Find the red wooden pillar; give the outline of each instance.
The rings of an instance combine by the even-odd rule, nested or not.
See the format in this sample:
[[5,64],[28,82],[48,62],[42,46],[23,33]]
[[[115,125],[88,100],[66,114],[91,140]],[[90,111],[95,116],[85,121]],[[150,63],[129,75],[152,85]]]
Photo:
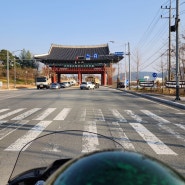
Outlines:
[[103,84],[105,87],[106,83],[106,71],[104,71],[103,74]]
[[55,83],[56,81],[56,75],[55,73],[52,77],[52,83]]
[[82,75],[80,71],[78,71],[78,83],[81,84],[82,82]]
[[58,73],[57,76],[57,82],[60,83],[60,73]]

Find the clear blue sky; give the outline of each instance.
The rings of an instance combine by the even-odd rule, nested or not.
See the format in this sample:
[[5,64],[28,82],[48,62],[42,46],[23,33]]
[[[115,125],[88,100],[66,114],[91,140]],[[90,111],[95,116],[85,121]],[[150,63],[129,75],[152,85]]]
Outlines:
[[[0,25],[0,50],[5,49],[12,51],[23,49],[29,50],[33,54],[42,54],[48,52],[52,43],[63,45],[93,45],[109,43],[110,51],[112,52],[119,51],[125,51],[126,43],[130,42],[132,67],[134,69],[136,57],[139,56],[140,60],[139,67],[141,71],[156,71],[157,62],[159,64],[161,59],[155,60],[164,52],[168,49],[168,19],[161,19],[160,16],[168,16],[168,10],[162,10],[160,5],[169,6],[169,0],[0,0]],[[184,34],[185,26],[185,0],[180,0],[181,24],[180,31]],[[172,0],[172,7],[175,7],[176,1]],[[175,40],[175,33],[172,33],[172,39]],[[175,15],[175,10],[173,10],[171,14]],[[110,43],[110,39],[116,42],[114,43]],[[124,60],[121,64],[124,65]],[[173,18],[172,23],[175,22]]]

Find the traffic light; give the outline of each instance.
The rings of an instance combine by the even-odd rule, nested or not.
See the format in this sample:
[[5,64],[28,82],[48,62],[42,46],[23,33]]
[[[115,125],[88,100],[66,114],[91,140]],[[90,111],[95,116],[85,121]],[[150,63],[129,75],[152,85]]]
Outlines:
[[175,32],[176,30],[176,25],[174,25],[170,27],[170,31],[172,32]]

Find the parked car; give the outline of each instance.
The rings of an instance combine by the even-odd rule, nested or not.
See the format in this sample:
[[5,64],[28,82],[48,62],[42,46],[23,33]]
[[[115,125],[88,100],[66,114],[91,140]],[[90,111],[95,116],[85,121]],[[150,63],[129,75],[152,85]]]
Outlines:
[[65,86],[66,87],[70,87],[70,83],[68,82],[63,82]]
[[87,90],[91,89],[95,89],[95,85],[90,82],[82,82],[80,86],[81,91],[83,89],[89,89]]
[[60,88],[66,88],[67,87],[65,83],[61,82],[58,84],[60,84]]
[[60,84],[58,83],[51,83],[50,85],[50,89],[60,89]]
[[125,86],[124,82],[119,82],[117,86],[119,88],[125,88]]

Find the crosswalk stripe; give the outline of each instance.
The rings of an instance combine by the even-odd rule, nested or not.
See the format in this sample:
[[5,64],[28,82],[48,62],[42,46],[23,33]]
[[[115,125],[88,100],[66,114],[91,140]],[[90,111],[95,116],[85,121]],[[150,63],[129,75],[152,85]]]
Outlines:
[[[85,132],[83,132],[82,143],[82,153],[85,153],[93,151],[98,150],[99,143],[98,139],[97,134],[93,134]],[[95,133],[97,133],[97,131],[96,122],[94,121],[88,121],[86,125],[84,126],[84,130],[87,131]]]
[[1,125],[7,122],[7,120],[0,120],[0,125]]
[[10,109],[1,109],[0,112],[1,113],[6,111]]
[[172,129],[168,126],[170,123],[169,121],[161,117],[160,117],[153,113],[147,110],[141,110],[142,112],[151,117],[155,120],[159,122],[159,123],[158,125],[164,130],[168,132],[178,139],[180,139],[184,142],[185,142],[185,138],[181,136],[182,135]]
[[1,120],[12,115],[17,113],[25,109],[23,108],[19,109],[17,109],[13,111],[9,112],[6,114],[0,116],[0,120]]
[[147,110],[141,110],[141,111],[152,118],[160,123],[171,123],[169,121],[159,116],[158,116],[155,114]]
[[178,155],[173,151],[167,146],[159,139],[152,133],[141,124],[139,123],[129,123],[136,131],[148,144],[157,154],[172,155]]
[[127,120],[115,109],[111,109],[112,114],[120,121],[118,122],[127,122]]
[[[174,155],[178,155],[173,151],[159,139],[152,133],[141,124],[142,120],[142,118],[140,116],[136,115],[130,110],[126,110],[127,114],[128,114],[138,122],[139,123],[129,123],[136,131],[149,145],[157,154]],[[152,118],[154,119],[161,120],[165,122],[167,122],[167,120],[161,119],[159,119],[161,118],[153,115],[155,114],[152,114]],[[148,114],[151,115],[149,111],[145,110],[143,110],[143,112]]]
[[35,118],[32,120],[42,120],[49,116],[49,114],[51,114],[54,110],[55,112],[56,108],[49,108],[47,109]]
[[181,124],[175,124],[175,125],[184,130],[185,130],[185,126]]
[[[125,148],[123,149],[135,151],[135,147],[134,146],[130,141],[126,135],[118,122],[112,122],[112,124],[110,123],[107,124],[110,126],[110,130],[111,134],[115,140],[119,140],[117,141]],[[117,147],[120,148],[120,145],[116,144]]]
[[95,116],[95,120],[98,121],[105,121],[105,119],[101,110],[102,109],[93,109]]
[[65,108],[53,119],[56,120],[65,120],[65,119],[71,110],[71,108]]
[[41,109],[42,108],[35,108],[30,110],[26,112],[25,112],[22,114],[11,119],[12,120],[22,120],[27,117]]
[[86,110],[85,108],[82,112],[82,114],[80,116],[80,121],[85,121],[86,115]]
[[[20,151],[24,145],[28,143],[34,139],[52,122],[53,121],[41,121],[36,125],[23,136],[17,140],[11,145],[4,150],[6,151]],[[23,151],[29,146],[28,144],[24,149]]]
[[139,116],[133,113],[133,111],[129,110],[125,110],[125,112],[129,115],[135,120],[140,123],[143,122],[142,118]]
[[[118,139],[120,143],[125,149],[134,151],[135,149],[134,145],[131,142],[118,122],[128,122],[134,129],[146,142],[157,154],[170,155],[178,155],[166,145],[158,138],[145,127],[144,127],[142,123],[146,123],[141,117],[137,115],[131,110],[124,110],[127,114],[133,118],[137,122],[132,122],[130,123],[121,115],[117,109],[109,109],[116,120],[117,121],[109,122],[108,123],[112,136],[116,139]],[[40,108],[33,108],[11,119],[16,121],[16,122],[7,126],[7,127],[0,130],[0,140],[1,140],[16,130],[20,127],[29,122],[29,120],[23,120],[27,117],[42,109]],[[144,113],[153,119],[159,122],[158,126],[164,129],[179,139],[185,141],[180,134],[174,131],[170,127],[166,126],[171,122],[147,110],[139,110]],[[95,135],[84,133],[83,140],[83,145],[82,152],[87,152],[97,150],[99,144],[97,135]],[[29,131],[37,130],[40,126],[40,132],[35,132],[40,134],[46,126],[46,125],[50,125],[51,121],[42,121],[46,118],[53,112],[57,109],[55,108],[48,108],[42,112],[32,119],[33,120],[41,121],[34,128]],[[93,114],[95,121],[87,121],[87,126],[83,129],[88,131],[97,133],[96,121],[105,121],[105,118],[101,109],[93,109]],[[72,108],[63,108],[57,115],[53,120],[65,120]],[[25,110],[25,108],[22,108],[11,111],[0,116],[0,125],[7,122],[7,121],[3,119]],[[79,116],[80,121],[85,121],[88,114],[92,112],[87,112],[86,108],[82,110],[80,117]],[[175,125],[184,130],[185,130],[185,126],[181,124],[173,124]],[[36,134],[30,134],[28,135],[33,138],[39,136]],[[0,112],[5,112],[10,109],[0,109]],[[25,142],[28,142],[28,136],[26,136],[21,139],[26,139]],[[22,142],[18,142],[23,144],[23,141],[19,140]],[[43,123],[43,129],[41,127]],[[17,150],[16,145],[15,150]]]
[[22,121],[18,121],[1,130],[0,131],[0,140],[4,139],[5,137],[12,133],[16,130],[18,129],[29,122],[28,120],[20,120]]

